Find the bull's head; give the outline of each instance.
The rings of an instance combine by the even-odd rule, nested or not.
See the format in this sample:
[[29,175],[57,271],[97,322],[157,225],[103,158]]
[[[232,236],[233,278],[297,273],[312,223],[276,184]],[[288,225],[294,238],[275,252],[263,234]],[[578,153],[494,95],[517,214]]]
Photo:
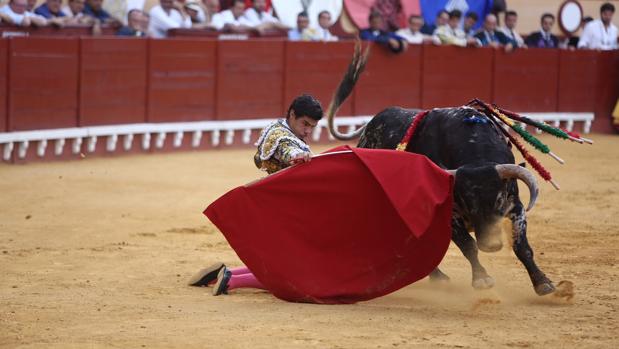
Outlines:
[[526,168],[511,164],[502,164],[477,167],[462,167],[457,170],[454,192],[454,197],[457,208],[471,230],[474,230],[479,249],[486,252],[493,252],[502,249],[502,242],[500,224],[498,224],[513,206],[517,197],[516,182],[512,179],[520,179],[528,186],[530,193],[530,199],[527,211],[533,208],[538,194],[538,189],[535,177]]

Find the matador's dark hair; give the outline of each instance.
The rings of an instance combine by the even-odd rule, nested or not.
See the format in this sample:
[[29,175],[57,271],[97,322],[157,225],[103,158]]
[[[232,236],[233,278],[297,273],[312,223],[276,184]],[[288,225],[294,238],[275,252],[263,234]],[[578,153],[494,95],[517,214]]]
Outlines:
[[294,99],[291,104],[289,108],[286,116],[289,117],[291,111],[294,111],[296,117],[308,116],[310,118],[318,121],[322,119],[323,115],[323,111],[322,107],[320,103],[317,99],[312,96],[308,94],[302,94]]

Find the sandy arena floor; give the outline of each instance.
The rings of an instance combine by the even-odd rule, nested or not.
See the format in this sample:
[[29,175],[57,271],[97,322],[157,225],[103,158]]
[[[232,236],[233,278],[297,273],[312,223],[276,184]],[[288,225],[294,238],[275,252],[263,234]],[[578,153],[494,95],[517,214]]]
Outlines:
[[234,266],[241,263],[220,234],[201,213],[205,206],[228,190],[262,175],[252,166],[252,149],[86,159],[82,161],[31,164],[18,166],[0,165],[0,347],[47,348],[153,348],[367,348],[421,347],[474,348],[516,347],[547,348],[616,348],[619,344],[619,136],[594,136],[594,147],[543,138],[568,163],[561,167],[548,157],[539,156],[563,188],[560,192],[541,182],[541,196],[529,219],[529,237],[539,265],[554,281],[569,280],[575,284],[574,300],[535,296],[525,270],[508,247],[497,253],[481,255],[482,261],[498,284],[490,291],[474,291],[470,286],[470,266],[452,244],[442,267],[453,279],[448,285],[431,284],[426,279],[386,297],[354,305],[329,306],[285,303],[261,291],[245,290],[221,297],[211,297],[209,288],[187,287],[186,282],[195,271],[218,260]]

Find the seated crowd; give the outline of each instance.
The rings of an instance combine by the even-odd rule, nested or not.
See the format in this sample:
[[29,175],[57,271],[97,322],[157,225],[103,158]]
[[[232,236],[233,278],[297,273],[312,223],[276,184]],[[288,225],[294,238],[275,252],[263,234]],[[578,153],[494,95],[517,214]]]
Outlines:
[[476,26],[479,16],[473,12],[468,13],[463,17],[462,11],[456,10],[448,11],[442,10],[438,13],[433,24],[426,24],[421,16],[413,15],[408,18],[408,27],[391,32],[379,12],[372,12],[369,16],[369,28],[360,31],[359,37],[363,40],[374,41],[384,45],[393,52],[401,52],[406,49],[407,45],[414,44],[430,43],[438,45],[445,45],[504,48],[507,52],[517,48],[579,48],[609,50],[619,48],[617,42],[618,35],[616,26],[611,22],[616,8],[610,3],[604,3],[600,9],[600,19],[594,20],[590,17],[585,17],[581,24],[582,33],[581,37],[570,37],[562,41],[551,32],[555,22],[555,16],[549,13],[544,13],[540,20],[540,30],[530,34],[524,39],[518,33],[516,29],[518,14],[514,11],[505,11],[504,26],[498,28],[498,19],[496,15],[491,13],[486,16],[478,30],[472,29]]
[[[162,38],[166,37],[170,29],[186,28],[205,29],[228,33],[255,33],[262,35],[268,31],[285,32],[290,41],[335,41],[339,38],[332,34],[330,28],[336,20],[327,10],[318,13],[317,26],[311,27],[308,12],[298,12],[295,29],[284,25],[274,14],[268,0],[162,0],[147,12],[140,8],[128,8],[124,24],[102,8],[103,0],[67,0],[67,6],[62,6],[62,0],[46,0],[39,6],[35,8],[37,0],[9,0],[8,4],[0,7],[0,22],[23,27],[36,26],[92,25],[94,34],[98,25],[105,24],[118,27],[117,35]],[[549,13],[542,14],[540,21],[540,30],[523,37],[519,35],[516,28],[518,15],[515,11],[505,11],[504,26],[498,27],[498,18],[493,13],[486,15],[478,30],[479,15],[473,12],[464,14],[458,10],[440,10],[433,23],[425,23],[421,15],[410,15],[407,28],[396,29],[393,23],[384,19],[380,12],[372,11],[369,16],[369,27],[361,30],[358,36],[363,40],[379,42],[394,52],[403,52],[408,45],[427,43],[431,44],[482,47],[501,47],[508,51],[518,48],[568,48],[617,49],[617,27],[611,23],[616,8],[610,3],[604,3],[600,9],[600,19],[594,20],[589,16],[582,20],[582,37],[572,37],[561,40],[551,32],[555,22],[555,16]]]

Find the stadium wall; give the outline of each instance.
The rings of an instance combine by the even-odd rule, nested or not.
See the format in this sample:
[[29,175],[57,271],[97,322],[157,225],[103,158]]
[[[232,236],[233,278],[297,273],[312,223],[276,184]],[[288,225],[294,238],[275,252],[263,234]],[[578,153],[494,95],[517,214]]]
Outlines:
[[[163,40],[112,38],[39,37],[33,38],[16,37],[0,41],[0,142],[6,146],[16,132],[81,128],[110,125],[126,125],[192,122],[232,122],[246,119],[257,120],[274,118],[284,114],[291,99],[302,92],[315,94],[326,106],[344,71],[352,53],[353,42],[317,43],[276,40],[222,41],[198,38]],[[339,116],[370,116],[391,105],[413,108],[428,108],[461,105],[475,97],[496,103],[513,111],[543,113],[593,113],[596,119],[591,126],[594,132],[613,132],[609,116],[619,95],[619,51],[609,52],[528,49],[509,53],[488,48],[460,48],[427,45],[411,47],[405,54],[395,55],[378,46],[373,47],[367,70],[353,94],[342,108]],[[17,143],[4,150],[4,160],[14,161]],[[147,137],[143,144],[155,141]]]

